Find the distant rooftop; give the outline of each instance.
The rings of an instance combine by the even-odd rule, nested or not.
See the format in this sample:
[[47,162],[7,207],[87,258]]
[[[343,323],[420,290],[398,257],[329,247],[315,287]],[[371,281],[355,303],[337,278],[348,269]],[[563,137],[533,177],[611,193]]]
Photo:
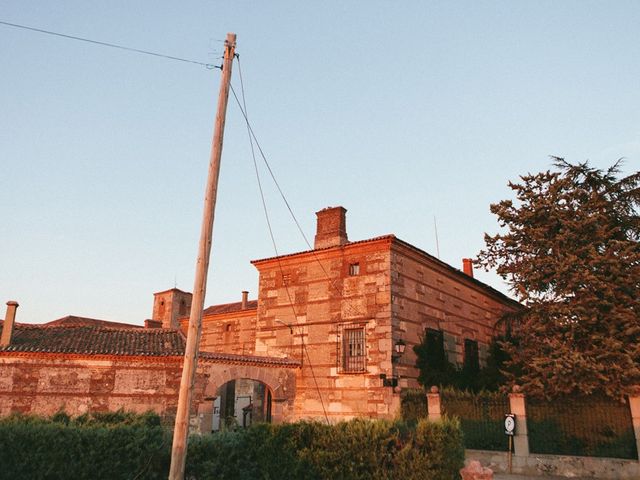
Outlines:
[[[203,316],[211,315],[231,313],[243,310],[242,306],[242,302],[233,302],[235,303],[230,303],[210,306],[203,311]],[[247,302],[245,310],[256,309],[258,304],[257,300],[251,300]]]
[[111,321],[69,315],[46,323],[43,325],[52,326],[97,326],[123,328],[142,328],[141,326],[137,325]]

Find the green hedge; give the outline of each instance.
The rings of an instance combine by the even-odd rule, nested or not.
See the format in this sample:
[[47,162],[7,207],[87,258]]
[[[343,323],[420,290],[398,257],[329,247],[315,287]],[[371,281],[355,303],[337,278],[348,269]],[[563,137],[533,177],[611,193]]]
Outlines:
[[403,389],[401,392],[401,417],[404,421],[411,422],[416,422],[422,418],[426,418],[428,414],[426,392],[422,389]]
[[49,420],[35,417],[11,416],[0,420],[0,477],[10,479],[72,479],[76,480],[115,479],[163,479],[167,477],[170,443],[164,429],[160,426],[159,417],[151,414],[139,415],[119,413],[84,415],[73,420],[64,414],[57,414]]
[[409,480],[455,480],[464,460],[461,429],[457,421],[448,419],[435,423],[422,420],[413,428],[402,422],[372,421],[360,419],[329,426],[315,422],[275,425],[262,424],[243,430],[191,438],[186,473],[198,480],[220,479],[225,480],[273,479],[310,480],[338,479],[353,480],[383,480],[401,478]]
[[[258,424],[247,429],[190,437],[185,477],[195,480],[222,479],[363,480],[367,479],[448,480],[456,479],[465,459],[459,421],[446,419],[436,423],[420,420],[416,426],[401,422],[377,421],[359,419],[330,426],[315,422],[274,425]],[[48,420],[31,417],[10,417],[0,420],[0,457],[2,478],[23,479],[154,479],[167,477],[171,442],[169,433],[160,426],[158,417],[153,415],[139,416],[119,412],[114,418],[89,416],[72,419],[62,414]]]

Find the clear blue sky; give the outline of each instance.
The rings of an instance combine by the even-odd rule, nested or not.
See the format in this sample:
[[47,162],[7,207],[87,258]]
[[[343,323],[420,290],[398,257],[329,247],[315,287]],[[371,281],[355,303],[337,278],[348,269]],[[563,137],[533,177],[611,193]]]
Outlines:
[[[348,209],[348,233],[351,241],[391,233],[435,254],[433,216],[437,217],[441,258],[459,268],[462,257],[477,255],[485,234],[499,228],[488,204],[510,196],[506,183],[520,174],[549,169],[551,154],[604,167],[625,156],[627,172],[638,170],[640,158],[640,1],[435,2],[341,1],[322,2],[116,1],[103,2],[6,0],[0,4],[0,20],[215,63],[227,32],[236,31],[250,118],[268,158],[308,238],[314,238],[315,210],[340,204]],[[212,128],[220,76],[218,71],[0,26],[0,317],[7,299],[19,300],[18,322],[44,322],[69,314],[137,323],[151,316],[152,292],[174,287],[192,289]],[[262,211],[246,133],[238,108],[229,104],[207,304],[237,301],[245,288],[255,297],[258,277],[249,260],[274,255]],[[279,249],[282,254],[307,249],[272,186],[263,176]],[[479,278],[505,291],[496,275],[477,273]],[[233,84],[240,90],[236,67]]]

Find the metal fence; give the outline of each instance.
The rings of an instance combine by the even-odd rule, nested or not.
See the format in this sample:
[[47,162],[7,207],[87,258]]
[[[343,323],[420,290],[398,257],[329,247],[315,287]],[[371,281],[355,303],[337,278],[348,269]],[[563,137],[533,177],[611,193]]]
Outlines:
[[445,390],[441,394],[443,413],[451,417],[459,417],[463,431],[465,447],[473,449],[504,451],[508,451],[508,439],[504,433],[503,423],[504,419],[504,414],[509,412],[509,401],[506,395],[495,393],[485,393],[475,394],[463,392]]
[[577,398],[558,399],[551,401],[531,399],[526,400],[527,422],[530,450],[533,453],[621,458],[626,459],[638,459],[630,409],[628,404],[609,399],[595,398]]

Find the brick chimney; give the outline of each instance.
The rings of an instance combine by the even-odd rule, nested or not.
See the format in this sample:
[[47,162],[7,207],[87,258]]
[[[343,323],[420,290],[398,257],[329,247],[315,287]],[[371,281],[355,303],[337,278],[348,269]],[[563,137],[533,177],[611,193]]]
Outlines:
[[3,324],[2,334],[0,338],[0,347],[5,347],[10,345],[15,324],[15,318],[17,307],[20,305],[15,301],[7,301],[7,307],[5,317]]
[[243,310],[247,309],[248,297],[248,291],[242,291],[242,295],[241,308]]
[[462,259],[463,263],[463,272],[469,276],[473,278],[474,277],[473,268],[473,260],[469,258],[464,258]]
[[348,242],[346,227],[346,209],[340,206],[336,207],[329,207],[316,212],[317,220],[317,229],[315,237],[314,248],[319,249],[344,245]]

